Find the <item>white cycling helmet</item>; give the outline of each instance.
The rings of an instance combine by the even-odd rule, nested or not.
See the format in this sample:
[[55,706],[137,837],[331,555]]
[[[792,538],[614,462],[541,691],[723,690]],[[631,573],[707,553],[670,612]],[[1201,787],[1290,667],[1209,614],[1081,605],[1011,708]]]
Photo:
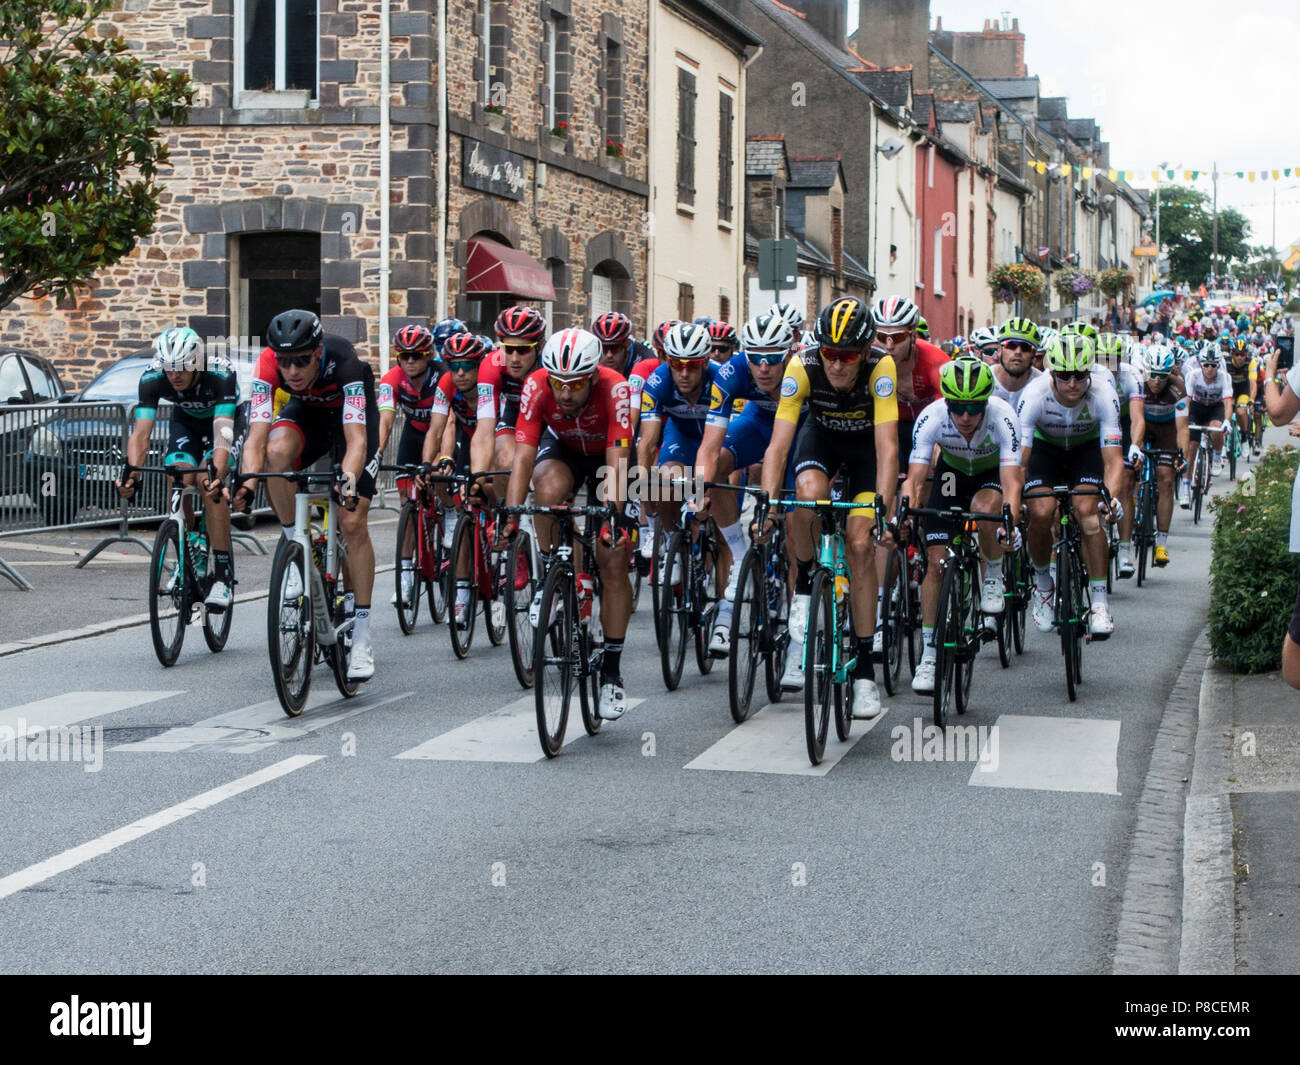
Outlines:
[[202,340],[192,328],[175,326],[169,328],[157,337],[154,343],[155,358],[161,369],[166,372],[181,372],[200,369],[202,358]]
[[686,360],[709,359],[711,351],[711,338],[707,327],[701,324],[681,322],[673,326],[664,337],[664,350],[666,357],[671,359]]
[[795,332],[801,332],[806,321],[804,313],[792,304],[784,302],[777,302],[770,309],[779,315],[787,321]]
[[970,333],[969,342],[973,348],[980,349],[987,347],[999,345],[999,341],[995,332],[989,328],[977,328]]
[[1161,343],[1155,343],[1148,348],[1145,354],[1146,372],[1150,374],[1166,376],[1174,371],[1176,361],[1174,352],[1168,345]]
[[767,350],[785,350],[794,342],[795,331],[789,322],[774,307],[753,317],[745,323],[742,332],[741,345],[744,349]]
[[875,301],[871,312],[876,328],[896,329],[911,328],[916,326],[920,318],[919,308],[914,302],[904,296],[886,296]]
[[558,377],[575,378],[590,374],[599,366],[602,349],[601,342],[593,333],[581,328],[569,328],[552,334],[544,346],[540,360],[542,368]]
[[800,342],[805,349],[813,346],[816,344],[816,339],[812,331],[803,331],[801,335]]

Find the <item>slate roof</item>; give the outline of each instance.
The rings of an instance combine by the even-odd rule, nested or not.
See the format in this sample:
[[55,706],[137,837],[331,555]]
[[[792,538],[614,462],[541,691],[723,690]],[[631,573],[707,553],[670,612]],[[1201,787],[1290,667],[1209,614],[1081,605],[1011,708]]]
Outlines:
[[791,174],[788,184],[789,188],[808,188],[827,189],[833,186],[838,176],[843,181],[840,159],[836,156],[829,158],[803,158],[791,157],[789,161]]
[[1039,88],[1039,80],[1037,75],[1023,78],[995,79],[979,79],[979,84],[993,95],[1001,99],[1032,99],[1038,96]]
[[907,107],[911,93],[912,79],[911,67],[903,69],[881,70],[855,73],[856,78],[870,89],[885,103],[896,108]]
[[961,123],[972,122],[976,120],[977,103],[974,99],[968,100],[937,99],[934,103],[936,118],[939,122],[952,122]]
[[933,101],[933,93],[913,93],[913,114],[918,125],[924,128],[928,127]]
[[1057,120],[1068,120],[1068,100],[1064,97],[1041,97],[1039,101],[1039,116],[1044,119]]
[[785,155],[784,137],[769,138],[749,137],[746,142],[746,176],[770,176],[779,172]]

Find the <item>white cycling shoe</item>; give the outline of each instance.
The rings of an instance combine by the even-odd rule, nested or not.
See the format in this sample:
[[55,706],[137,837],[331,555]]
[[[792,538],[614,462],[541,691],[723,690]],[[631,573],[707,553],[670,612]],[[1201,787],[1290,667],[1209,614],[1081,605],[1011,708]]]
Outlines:
[[881,714],[882,708],[878,686],[875,680],[864,678],[852,679],[853,719],[858,720],[873,720]]
[[621,680],[616,681],[604,681],[600,687],[597,712],[600,718],[611,721],[621,718],[627,709],[627,698]]
[[795,595],[791,603],[787,627],[790,635],[792,645],[796,642],[802,645],[806,632],[807,620],[810,607],[810,593],[809,594]]
[[999,614],[1004,610],[1005,600],[1005,588],[1001,574],[990,574],[983,579],[980,605],[981,611],[985,614]]
[[368,640],[364,642],[354,642],[351,648],[347,675],[349,680],[363,681],[372,678],[374,674],[374,659],[371,645]]
[[1135,569],[1132,547],[1121,545],[1117,559],[1118,578],[1125,579],[1133,577]]
[[223,612],[230,608],[233,596],[230,586],[223,581],[217,580],[213,584],[204,601],[204,605],[210,610],[216,612]]
[[1089,619],[1089,631],[1094,640],[1106,640],[1114,631],[1114,622],[1107,604],[1095,603],[1091,608]]
[[298,567],[294,565],[289,565],[286,570],[283,583],[283,598],[287,600],[296,600],[302,597],[304,592],[301,576]]
[[923,694],[932,694],[935,688],[936,662],[935,658],[923,658],[918,665],[916,674],[912,678],[911,687],[914,693]]
[[714,628],[708,647],[708,654],[712,657],[718,659],[725,659],[729,657],[730,649],[730,627],[720,625]]
[[1035,626],[1039,632],[1050,633],[1055,626],[1054,605],[1055,592],[1054,588],[1046,592],[1035,587],[1033,594],[1032,616]]

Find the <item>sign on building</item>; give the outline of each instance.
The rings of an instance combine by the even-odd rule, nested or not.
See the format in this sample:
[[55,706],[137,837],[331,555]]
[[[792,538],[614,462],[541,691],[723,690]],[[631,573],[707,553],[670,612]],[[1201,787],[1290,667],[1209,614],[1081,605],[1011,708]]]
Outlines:
[[462,185],[513,200],[521,200],[527,182],[524,157],[492,145],[467,138],[462,138]]

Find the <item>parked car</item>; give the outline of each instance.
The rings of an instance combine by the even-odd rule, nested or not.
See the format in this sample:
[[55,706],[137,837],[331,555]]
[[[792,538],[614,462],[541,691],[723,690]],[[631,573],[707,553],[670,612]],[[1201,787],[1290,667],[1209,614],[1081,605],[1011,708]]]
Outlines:
[[0,349],[0,486],[0,498],[22,490],[22,462],[32,435],[41,418],[25,408],[38,404],[72,400],[72,395],[66,392],[58,371],[50,361],[19,349]]

